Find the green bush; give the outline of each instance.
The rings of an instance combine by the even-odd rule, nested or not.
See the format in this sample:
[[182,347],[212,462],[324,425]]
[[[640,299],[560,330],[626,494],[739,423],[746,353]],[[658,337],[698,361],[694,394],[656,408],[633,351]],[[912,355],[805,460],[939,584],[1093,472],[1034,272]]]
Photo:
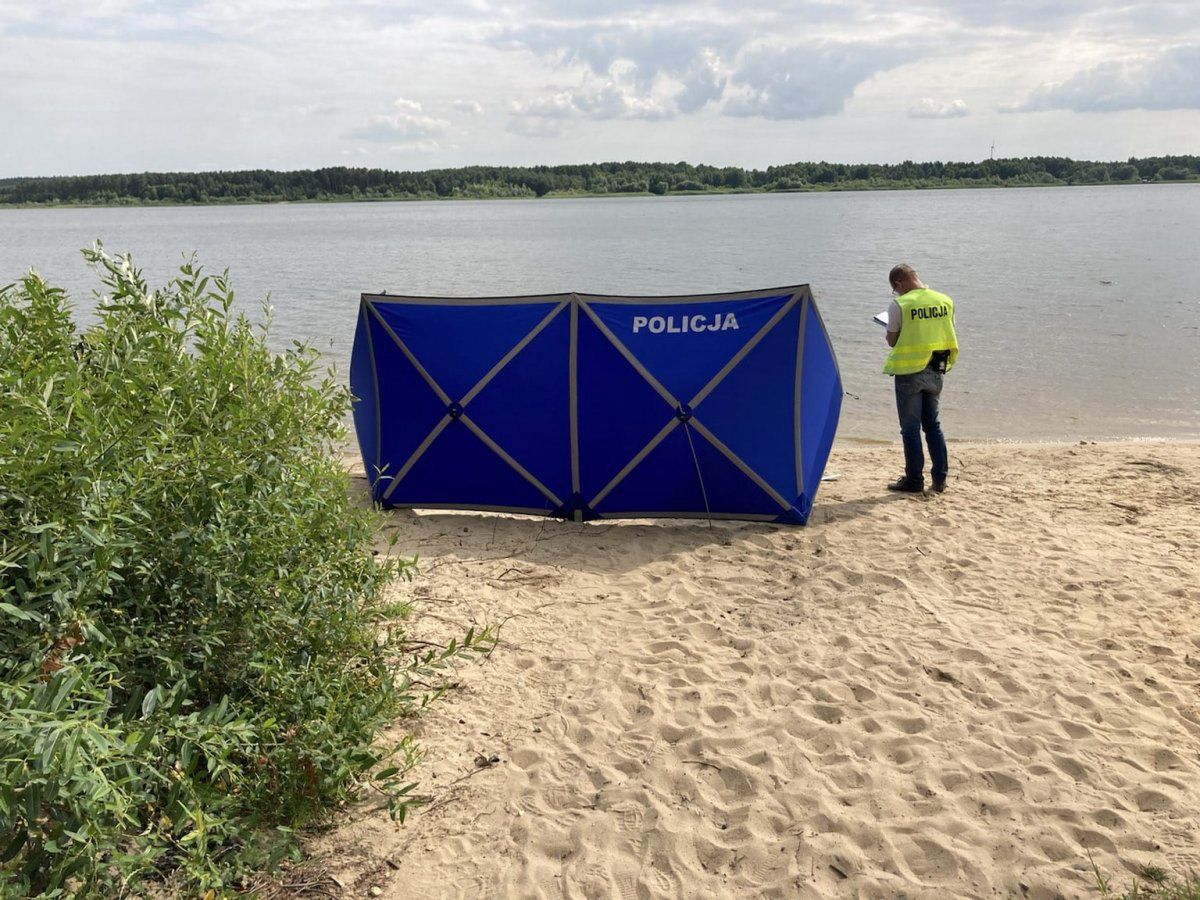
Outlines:
[[[399,781],[416,754],[409,740],[383,750],[373,743],[378,727],[424,702],[409,685],[462,646],[396,668],[402,635],[381,638],[380,618],[405,612],[386,606],[381,589],[411,565],[388,554],[372,556],[377,514],[349,494],[346,474],[331,451],[341,440],[350,397],[305,345],[277,355],[266,347],[266,331],[232,310],[233,293],[225,276],[207,276],[190,261],[165,288],[151,292],[128,258],[111,258],[99,246],[85,253],[105,284],[96,325],[77,333],[64,293],[33,275],[0,291],[0,894],[112,895],[172,870],[194,888],[228,887],[247,866],[270,864],[287,847],[290,828],[324,806],[348,798],[365,779],[374,779],[402,816],[412,786]],[[466,649],[477,649],[481,636],[468,634]]]
[[1158,170],[1155,176],[1157,180],[1164,181],[1180,181],[1187,180],[1191,173],[1185,166],[1164,166]]

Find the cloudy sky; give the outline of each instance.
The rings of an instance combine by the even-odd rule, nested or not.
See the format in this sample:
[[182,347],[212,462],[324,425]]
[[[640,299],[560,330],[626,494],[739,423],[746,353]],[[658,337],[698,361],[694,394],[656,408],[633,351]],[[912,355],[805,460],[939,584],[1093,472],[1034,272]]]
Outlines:
[[788,161],[825,159],[849,162],[987,158],[1047,154],[1095,159],[1200,152],[1200,0],[930,0],[907,4],[884,0],[502,0],[90,0],[0,0],[0,176],[348,165],[415,169],[472,164],[572,163],[615,159],[678,160],[759,167]]

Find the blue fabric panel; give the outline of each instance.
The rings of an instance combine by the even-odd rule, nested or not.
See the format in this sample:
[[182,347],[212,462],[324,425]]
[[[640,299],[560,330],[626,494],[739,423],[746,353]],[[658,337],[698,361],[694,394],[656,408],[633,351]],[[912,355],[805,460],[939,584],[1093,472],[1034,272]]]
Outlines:
[[552,510],[554,505],[539,491],[497,455],[460,421],[452,421],[441,433],[406,475],[389,498],[390,504],[451,504],[464,508],[496,506]]
[[378,400],[375,387],[373,360],[367,334],[369,312],[364,304],[360,304],[359,313],[351,356],[349,378],[353,400],[353,414],[355,430],[368,479],[373,477],[370,470],[378,464],[378,435],[377,422]]
[[[788,294],[758,299],[661,304],[621,304],[589,303],[590,307],[651,374],[681,402],[688,402],[737,352],[792,295]],[[710,327],[733,324],[737,326],[714,331]]]
[[[515,508],[560,515],[705,513],[770,517],[779,522],[805,523],[835,434],[843,396],[835,360],[813,303],[786,314],[692,411],[687,410],[789,504],[786,509],[692,428],[680,424],[592,510],[582,508],[677,414],[580,308],[575,351],[580,497],[575,497],[571,480],[570,307],[565,308],[496,375],[464,409],[468,418],[563,502],[559,508],[459,421],[451,421],[417,460],[387,501],[391,505]],[[399,300],[363,304],[349,367],[356,429],[368,476],[375,478],[377,462],[394,474],[447,415],[447,406],[370,311],[376,309],[450,398],[454,415],[463,396],[561,302],[427,303]],[[676,400],[687,404],[793,296],[782,293],[747,300],[584,302]],[[795,398],[797,335],[804,330],[800,399]],[[377,498],[392,485],[385,475],[373,483]],[[797,454],[804,478],[803,493],[796,484]]]
[[649,441],[676,413],[629,363],[586,315],[581,312],[578,324],[578,402],[581,493],[585,502],[597,494]]
[[570,309],[564,308],[526,347],[522,349],[466,407],[466,412],[484,432],[548,488],[565,501],[571,492],[569,365]]
[[680,512],[705,513],[705,492],[711,513],[779,515],[781,506],[764,492],[701,435],[693,430],[690,444],[683,424],[674,429],[596,508],[596,512]]
[[809,302],[805,327],[803,367],[801,376],[800,405],[801,447],[805,492],[806,514],[814,499],[834,438],[840,413],[843,391],[831,347],[826,339],[815,305]]
[[775,325],[755,348],[730,371],[709,396],[694,408],[694,416],[762,478],[784,497],[793,501],[797,496],[795,456],[796,439],[794,392],[796,357],[798,350],[800,308],[798,304]]
[[380,302],[375,307],[439,386],[455,401],[461,399],[494,365],[544,318],[557,304],[553,302],[505,305],[431,305]]
[[[447,412],[444,405],[380,323],[372,316],[369,321],[379,384],[379,404],[382,433],[381,455],[378,464],[386,476],[394,476]],[[372,469],[367,473],[369,480],[376,477],[373,448],[369,455],[363,454]],[[390,485],[390,477],[379,479],[378,485],[383,490]]]

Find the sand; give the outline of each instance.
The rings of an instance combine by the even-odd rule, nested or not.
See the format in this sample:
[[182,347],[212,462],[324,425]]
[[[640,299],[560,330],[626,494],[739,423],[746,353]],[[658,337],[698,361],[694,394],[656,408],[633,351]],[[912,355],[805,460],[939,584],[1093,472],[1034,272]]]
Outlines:
[[445,639],[470,624],[503,623],[495,653],[460,667],[456,689],[415,726],[429,755],[414,774],[432,803],[400,827],[372,801],[351,808],[309,846],[350,896],[491,898],[1010,897],[1096,896],[1091,861],[1123,886],[1143,864],[1200,872],[1200,444],[1127,443],[1071,445],[952,445],[950,491],[943,495],[894,495],[881,488],[900,471],[899,446],[836,446],[809,527],[675,521],[576,524],[497,515],[396,512],[389,518],[402,548],[421,553],[423,576],[399,590],[417,603],[414,637]]

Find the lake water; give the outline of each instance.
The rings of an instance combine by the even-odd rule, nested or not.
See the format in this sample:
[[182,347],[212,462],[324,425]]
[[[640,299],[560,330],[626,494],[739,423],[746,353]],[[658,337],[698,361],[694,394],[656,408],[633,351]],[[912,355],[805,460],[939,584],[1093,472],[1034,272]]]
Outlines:
[[154,284],[165,278],[185,252],[195,251],[210,270],[229,269],[241,303],[254,312],[269,292],[275,312],[274,344],[311,340],[345,373],[361,292],[455,295],[531,294],[570,291],[613,294],[692,293],[810,283],[833,340],[847,391],[840,435],[872,439],[898,437],[890,380],[882,375],[883,329],[869,321],[891,298],[885,275],[894,262],[911,261],[928,285],[954,297],[962,354],[943,395],[943,421],[949,437],[1042,440],[1125,437],[1200,437],[1200,184],[1098,187],[502,201],[417,202],[106,209],[0,210],[0,283],[9,283],[31,266],[88,308],[96,281],[77,251],[99,237],[111,252],[129,250]]

